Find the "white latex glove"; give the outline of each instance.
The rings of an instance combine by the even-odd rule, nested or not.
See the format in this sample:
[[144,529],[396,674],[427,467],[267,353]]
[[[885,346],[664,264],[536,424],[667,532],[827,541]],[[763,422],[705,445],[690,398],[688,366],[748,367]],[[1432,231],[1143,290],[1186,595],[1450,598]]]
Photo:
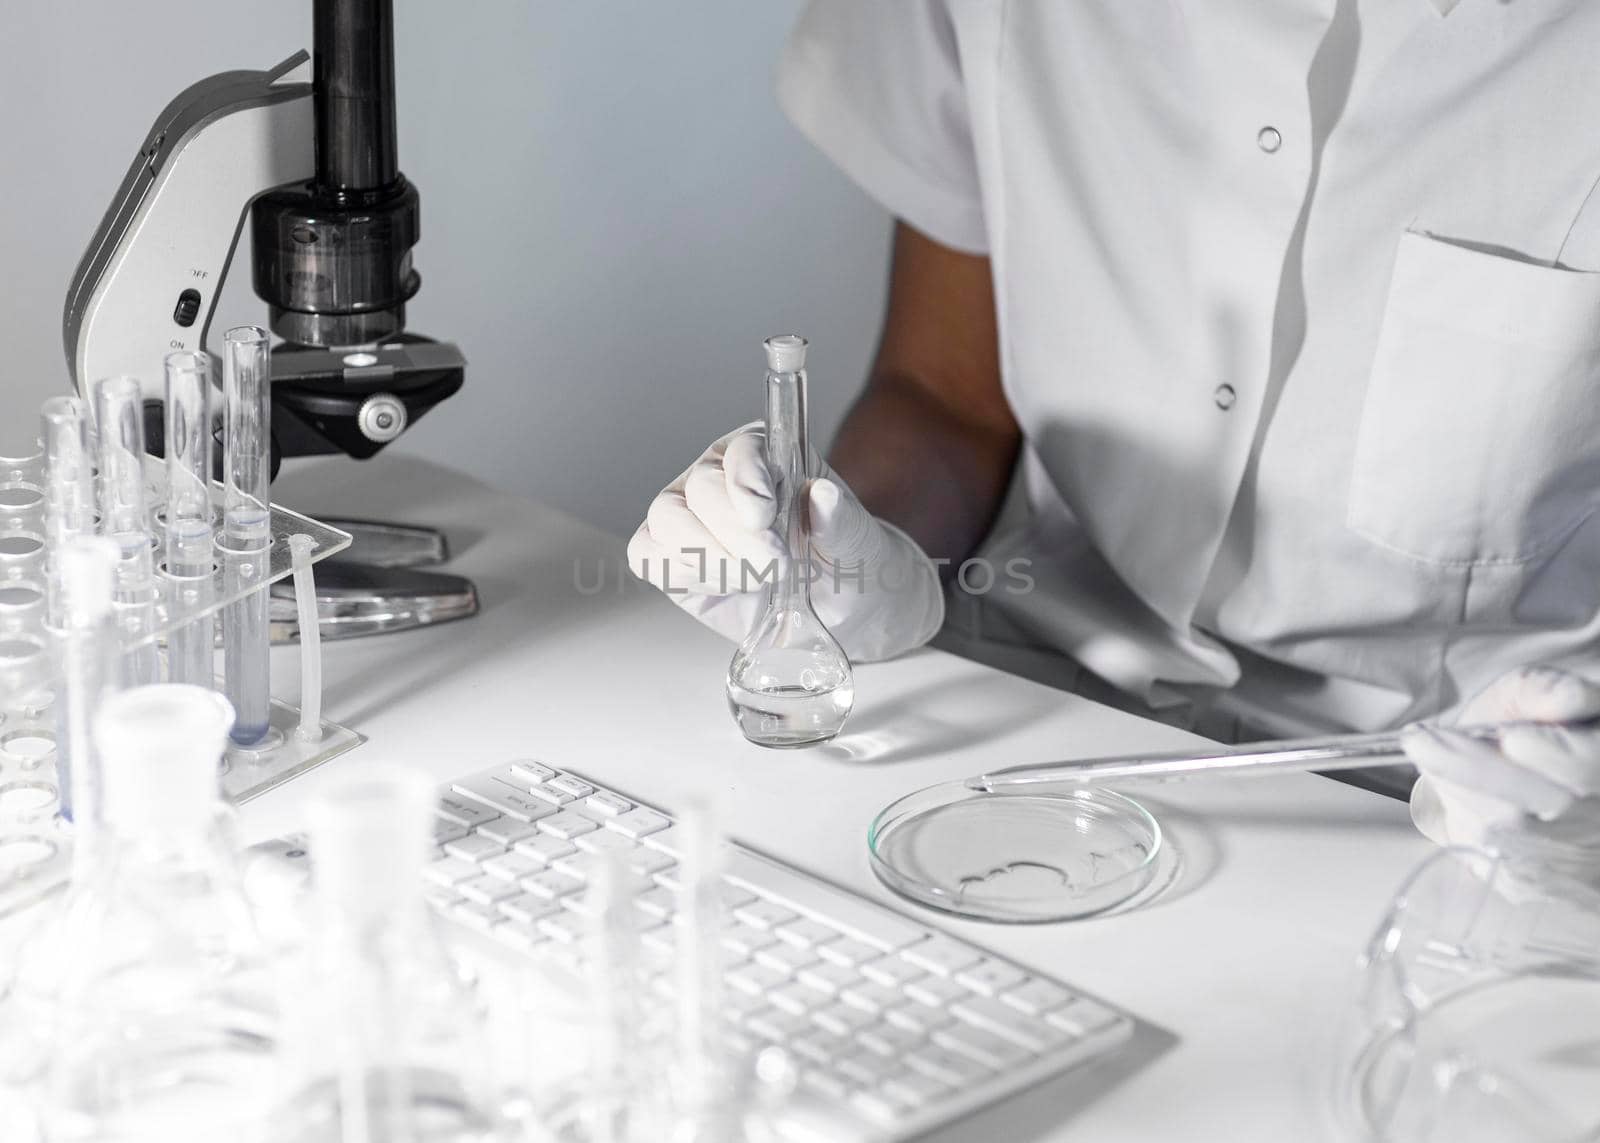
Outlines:
[[[1531,726],[1512,727],[1501,734],[1498,746],[1435,724],[1421,723],[1408,728],[1403,737],[1405,753],[1422,774],[1411,796],[1412,817],[1423,834],[1440,844],[1482,847],[1492,833],[1511,829],[1600,843],[1600,730]],[[1600,716],[1600,688],[1578,676],[1546,665],[1520,668],[1497,680],[1464,707],[1457,722],[1464,727],[1506,722],[1568,722]]]
[[[742,641],[761,611],[763,594],[760,579],[785,552],[774,526],[777,508],[771,476],[765,461],[763,425],[753,422],[715,441],[699,459],[656,497],[627,548],[633,574],[666,592],[679,606],[731,640]],[[902,531],[871,516],[827,464],[815,460],[806,499],[816,577],[811,586],[814,609],[853,661],[887,659],[928,642],[944,621],[944,601],[936,567]]]

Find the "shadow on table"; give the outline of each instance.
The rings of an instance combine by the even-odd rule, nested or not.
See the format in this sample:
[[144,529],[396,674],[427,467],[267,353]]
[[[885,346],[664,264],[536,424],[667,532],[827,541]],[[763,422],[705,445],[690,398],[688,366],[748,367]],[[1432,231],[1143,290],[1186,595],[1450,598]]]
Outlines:
[[1081,1110],[1086,1109],[1178,1044],[1178,1037],[1167,1030],[1139,1021],[1130,1040],[1110,1057],[1070,1071],[919,1138],[922,1143],[971,1143],[975,1140],[1002,1140],[1006,1143],[1023,1143],[1055,1134]]
[[[1060,708],[1060,697],[1041,690],[1022,693],[1007,676],[949,680],[857,710],[841,736],[814,751],[817,755],[843,762],[874,765],[913,761],[973,746],[1036,720]],[[972,717],[957,719],[941,717],[936,711],[954,706],[982,712]]]

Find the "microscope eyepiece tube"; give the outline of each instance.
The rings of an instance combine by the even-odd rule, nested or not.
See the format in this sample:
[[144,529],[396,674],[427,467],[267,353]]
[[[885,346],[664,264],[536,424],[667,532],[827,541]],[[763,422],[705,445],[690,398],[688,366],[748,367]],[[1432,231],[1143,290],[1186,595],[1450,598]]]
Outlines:
[[374,190],[390,187],[398,177],[394,66],[393,0],[315,0],[313,20],[318,191],[342,192]]

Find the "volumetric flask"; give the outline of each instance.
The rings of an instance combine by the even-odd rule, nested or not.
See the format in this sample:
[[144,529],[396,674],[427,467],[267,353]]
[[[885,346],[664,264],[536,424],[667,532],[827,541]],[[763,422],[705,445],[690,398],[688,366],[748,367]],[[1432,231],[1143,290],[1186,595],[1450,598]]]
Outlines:
[[1600,850],[1508,835],[1497,840],[1498,853],[1449,848],[1432,855],[1404,884],[1362,956],[1359,998],[1336,1076],[1338,1108],[1350,1137],[1380,1143],[1568,1143],[1600,1137]]
[[1132,898],[1154,880],[1163,835],[1157,821],[1137,802],[1106,789],[1087,787],[1058,793],[983,793],[962,782],[948,782],[924,789],[899,800],[882,811],[870,826],[868,841],[873,870],[889,888],[918,903],[968,918],[1006,922],[1041,922],[1073,919],[1104,911]]
[[766,340],[766,457],[777,506],[775,526],[785,551],[765,589],[764,609],[731,660],[727,680],[728,701],[735,719],[750,742],[769,747],[798,747],[824,742],[838,734],[854,703],[853,677],[848,657],[815,613],[810,599],[811,558],[805,506],[810,463],[806,397],[805,340],[792,334]]

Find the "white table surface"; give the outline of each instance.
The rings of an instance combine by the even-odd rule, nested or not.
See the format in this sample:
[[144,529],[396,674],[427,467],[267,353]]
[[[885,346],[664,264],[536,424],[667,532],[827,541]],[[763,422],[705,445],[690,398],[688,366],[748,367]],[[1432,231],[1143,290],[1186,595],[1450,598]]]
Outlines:
[[[1059,925],[1003,926],[957,921],[899,900],[877,883],[866,860],[865,829],[877,810],[912,789],[1005,764],[1180,746],[1198,741],[1175,730],[933,650],[858,668],[855,714],[836,743],[803,751],[769,752],[744,743],[727,711],[722,684],[732,647],[625,573],[624,542],[529,499],[505,494],[418,459],[389,455],[361,464],[336,459],[290,465],[274,489],[274,500],[307,513],[396,520],[441,527],[453,543],[452,569],[476,580],[483,607],[477,618],[428,630],[325,645],[325,715],[369,736],[360,749],[253,802],[242,815],[247,842],[297,829],[307,798],[334,767],[387,761],[419,765],[442,781],[501,760],[532,756],[582,773],[671,812],[693,789],[723,789],[737,839],[1111,1001],[1144,1023],[1120,1059],[1050,1083],[931,1135],[938,1140],[1218,1141],[1275,1143],[1332,1137],[1327,1091],[1334,1030],[1354,989],[1354,959],[1406,872],[1428,852],[1400,803],[1310,775],[1162,785],[1139,797],[1158,815],[1183,864],[1168,890],[1137,910]],[[297,651],[274,650],[274,693],[293,696]]]

